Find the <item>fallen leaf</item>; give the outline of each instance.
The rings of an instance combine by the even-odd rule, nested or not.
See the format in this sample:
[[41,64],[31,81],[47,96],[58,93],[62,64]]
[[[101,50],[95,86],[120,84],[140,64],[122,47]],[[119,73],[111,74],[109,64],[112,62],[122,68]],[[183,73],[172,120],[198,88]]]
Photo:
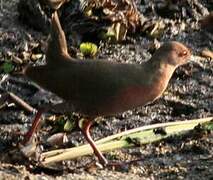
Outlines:
[[75,122],[73,121],[67,120],[64,126],[64,131],[68,131],[66,132],[70,131],[69,132],[75,127]]
[[31,56],[31,60],[35,61],[41,58],[42,58],[43,55],[41,54],[32,54]]
[[57,133],[51,136],[47,139],[47,143],[51,145],[52,146],[59,146],[64,144],[68,142],[68,139],[66,133]]
[[213,59],[213,52],[208,49],[203,49],[201,53],[201,57],[202,55],[203,57]]

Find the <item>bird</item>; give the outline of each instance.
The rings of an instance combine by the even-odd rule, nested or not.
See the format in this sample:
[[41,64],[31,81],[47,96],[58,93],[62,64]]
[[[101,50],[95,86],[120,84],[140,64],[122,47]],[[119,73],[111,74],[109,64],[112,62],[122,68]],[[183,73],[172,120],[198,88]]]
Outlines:
[[[93,60],[89,59],[81,60],[73,58],[68,54],[66,38],[63,30],[61,26],[57,11],[52,14],[51,21],[51,28],[50,37],[46,54],[46,58],[47,64],[42,66],[28,66],[23,70],[23,74],[36,83],[45,89],[54,93],[66,101],[69,105],[70,110],[81,114],[85,119],[82,128],[83,135],[91,146],[100,163],[104,166],[106,166],[110,163],[98,149],[90,133],[90,128],[94,122],[94,118],[101,116],[111,116],[135,108],[139,106],[143,106],[156,100],[163,94],[176,68],[188,62],[191,56],[191,51],[182,43],[175,41],[171,41],[163,44],[153,55],[151,59],[140,64],[117,63],[105,60]],[[28,142],[36,130],[40,120],[43,111],[39,110],[35,118],[31,128],[25,136],[25,143]]]

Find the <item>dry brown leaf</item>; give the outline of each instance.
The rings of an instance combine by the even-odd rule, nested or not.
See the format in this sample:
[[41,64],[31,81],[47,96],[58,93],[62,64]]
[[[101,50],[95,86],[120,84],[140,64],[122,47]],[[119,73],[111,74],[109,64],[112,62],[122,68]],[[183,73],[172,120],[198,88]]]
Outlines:
[[136,29],[140,27],[142,23],[141,22],[141,17],[140,13],[137,9],[134,1],[132,0],[116,0],[118,1],[112,0],[99,0],[101,1],[94,0],[90,0],[87,7],[86,6],[86,11],[90,11],[91,9],[95,9],[102,8],[105,16],[100,18],[109,20],[112,22],[112,26],[110,27],[109,28],[111,32],[114,32],[115,38],[117,41],[121,41],[125,39],[126,37],[127,32],[134,33],[136,32]]
[[208,49],[203,49],[201,53],[201,57],[202,55],[203,57],[213,59],[213,52]]
[[41,58],[42,58],[43,55],[41,54],[32,54],[31,56],[31,60],[35,61]]

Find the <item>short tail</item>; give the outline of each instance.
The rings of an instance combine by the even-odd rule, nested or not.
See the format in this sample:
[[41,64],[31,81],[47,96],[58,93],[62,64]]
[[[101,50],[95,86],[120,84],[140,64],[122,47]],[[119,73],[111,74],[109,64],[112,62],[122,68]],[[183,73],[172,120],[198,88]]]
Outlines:
[[59,58],[62,56],[69,56],[68,53],[67,47],[67,43],[66,39],[65,34],[61,26],[57,11],[55,11],[52,15],[51,21],[52,21],[51,29],[50,38],[48,42],[48,46],[46,55],[47,61],[47,63],[49,63],[53,61],[57,61],[61,59]]
[[70,0],[40,0],[41,3],[47,5],[51,7],[52,9],[57,10],[65,3],[69,1]]

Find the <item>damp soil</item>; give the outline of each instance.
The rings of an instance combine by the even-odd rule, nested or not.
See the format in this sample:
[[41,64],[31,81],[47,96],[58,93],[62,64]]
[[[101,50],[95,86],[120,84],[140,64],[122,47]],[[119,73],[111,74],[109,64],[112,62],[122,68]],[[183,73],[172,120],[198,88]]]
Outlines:
[[[8,99],[0,108],[0,176],[4,179],[122,179],[213,179],[213,131],[196,133],[192,132],[182,137],[173,137],[167,140],[128,149],[122,149],[104,154],[108,159],[126,161],[139,160],[131,164],[125,169],[120,170],[92,168],[91,165],[96,160],[94,156],[88,156],[57,164],[57,167],[47,168],[37,167],[35,162],[29,160],[21,156],[16,157],[17,144],[22,138],[21,134],[27,131],[34,116],[33,114],[16,105]],[[162,97],[153,103],[113,117],[104,117],[93,126],[92,133],[94,140],[129,129],[155,123],[171,122],[179,120],[194,119],[213,116],[213,60],[209,57],[205,57],[201,56],[201,52],[206,48],[213,52],[213,35],[205,30],[205,26],[202,30],[199,25],[199,20],[212,11],[213,1],[186,1],[191,2],[192,6],[186,7],[192,9],[187,11],[186,15],[177,20],[178,12],[184,12],[184,8],[180,11],[176,8],[176,16],[170,17],[165,15],[166,11],[156,7],[157,0],[153,6],[148,0],[137,4],[138,8],[143,14],[156,20],[160,19],[164,21],[168,27],[161,36],[156,40],[161,43],[173,40],[179,41],[190,47],[193,53],[193,58],[200,62],[199,64],[189,63],[177,69],[171,79],[168,87]],[[40,43],[46,40],[47,36],[23,24],[18,21],[17,0],[1,1],[2,5],[0,12],[0,63],[11,60],[9,53],[19,56],[20,53],[26,50],[26,44]],[[152,55],[150,50],[152,46],[157,43],[155,39],[143,33],[139,33],[134,35],[129,35],[127,41],[120,43],[100,43],[100,50],[97,58],[106,59],[112,61],[131,63],[140,63],[149,59]],[[54,95],[39,88],[25,78],[14,75],[10,75],[9,79],[3,82],[0,91],[1,96],[7,91],[12,92],[24,100],[35,108],[39,108],[40,104],[51,103],[56,103],[61,100]],[[69,146],[77,145],[85,142],[79,129],[75,128],[68,135]],[[52,134],[54,133],[52,123],[45,122],[39,132],[43,142]],[[52,116],[55,114],[60,115],[60,112],[49,112],[46,116]],[[40,65],[46,60],[42,59],[35,64]],[[47,150],[54,147],[45,146],[44,142],[44,150]],[[18,60],[14,62],[17,68],[19,67]],[[195,5],[199,2],[200,7]]]

